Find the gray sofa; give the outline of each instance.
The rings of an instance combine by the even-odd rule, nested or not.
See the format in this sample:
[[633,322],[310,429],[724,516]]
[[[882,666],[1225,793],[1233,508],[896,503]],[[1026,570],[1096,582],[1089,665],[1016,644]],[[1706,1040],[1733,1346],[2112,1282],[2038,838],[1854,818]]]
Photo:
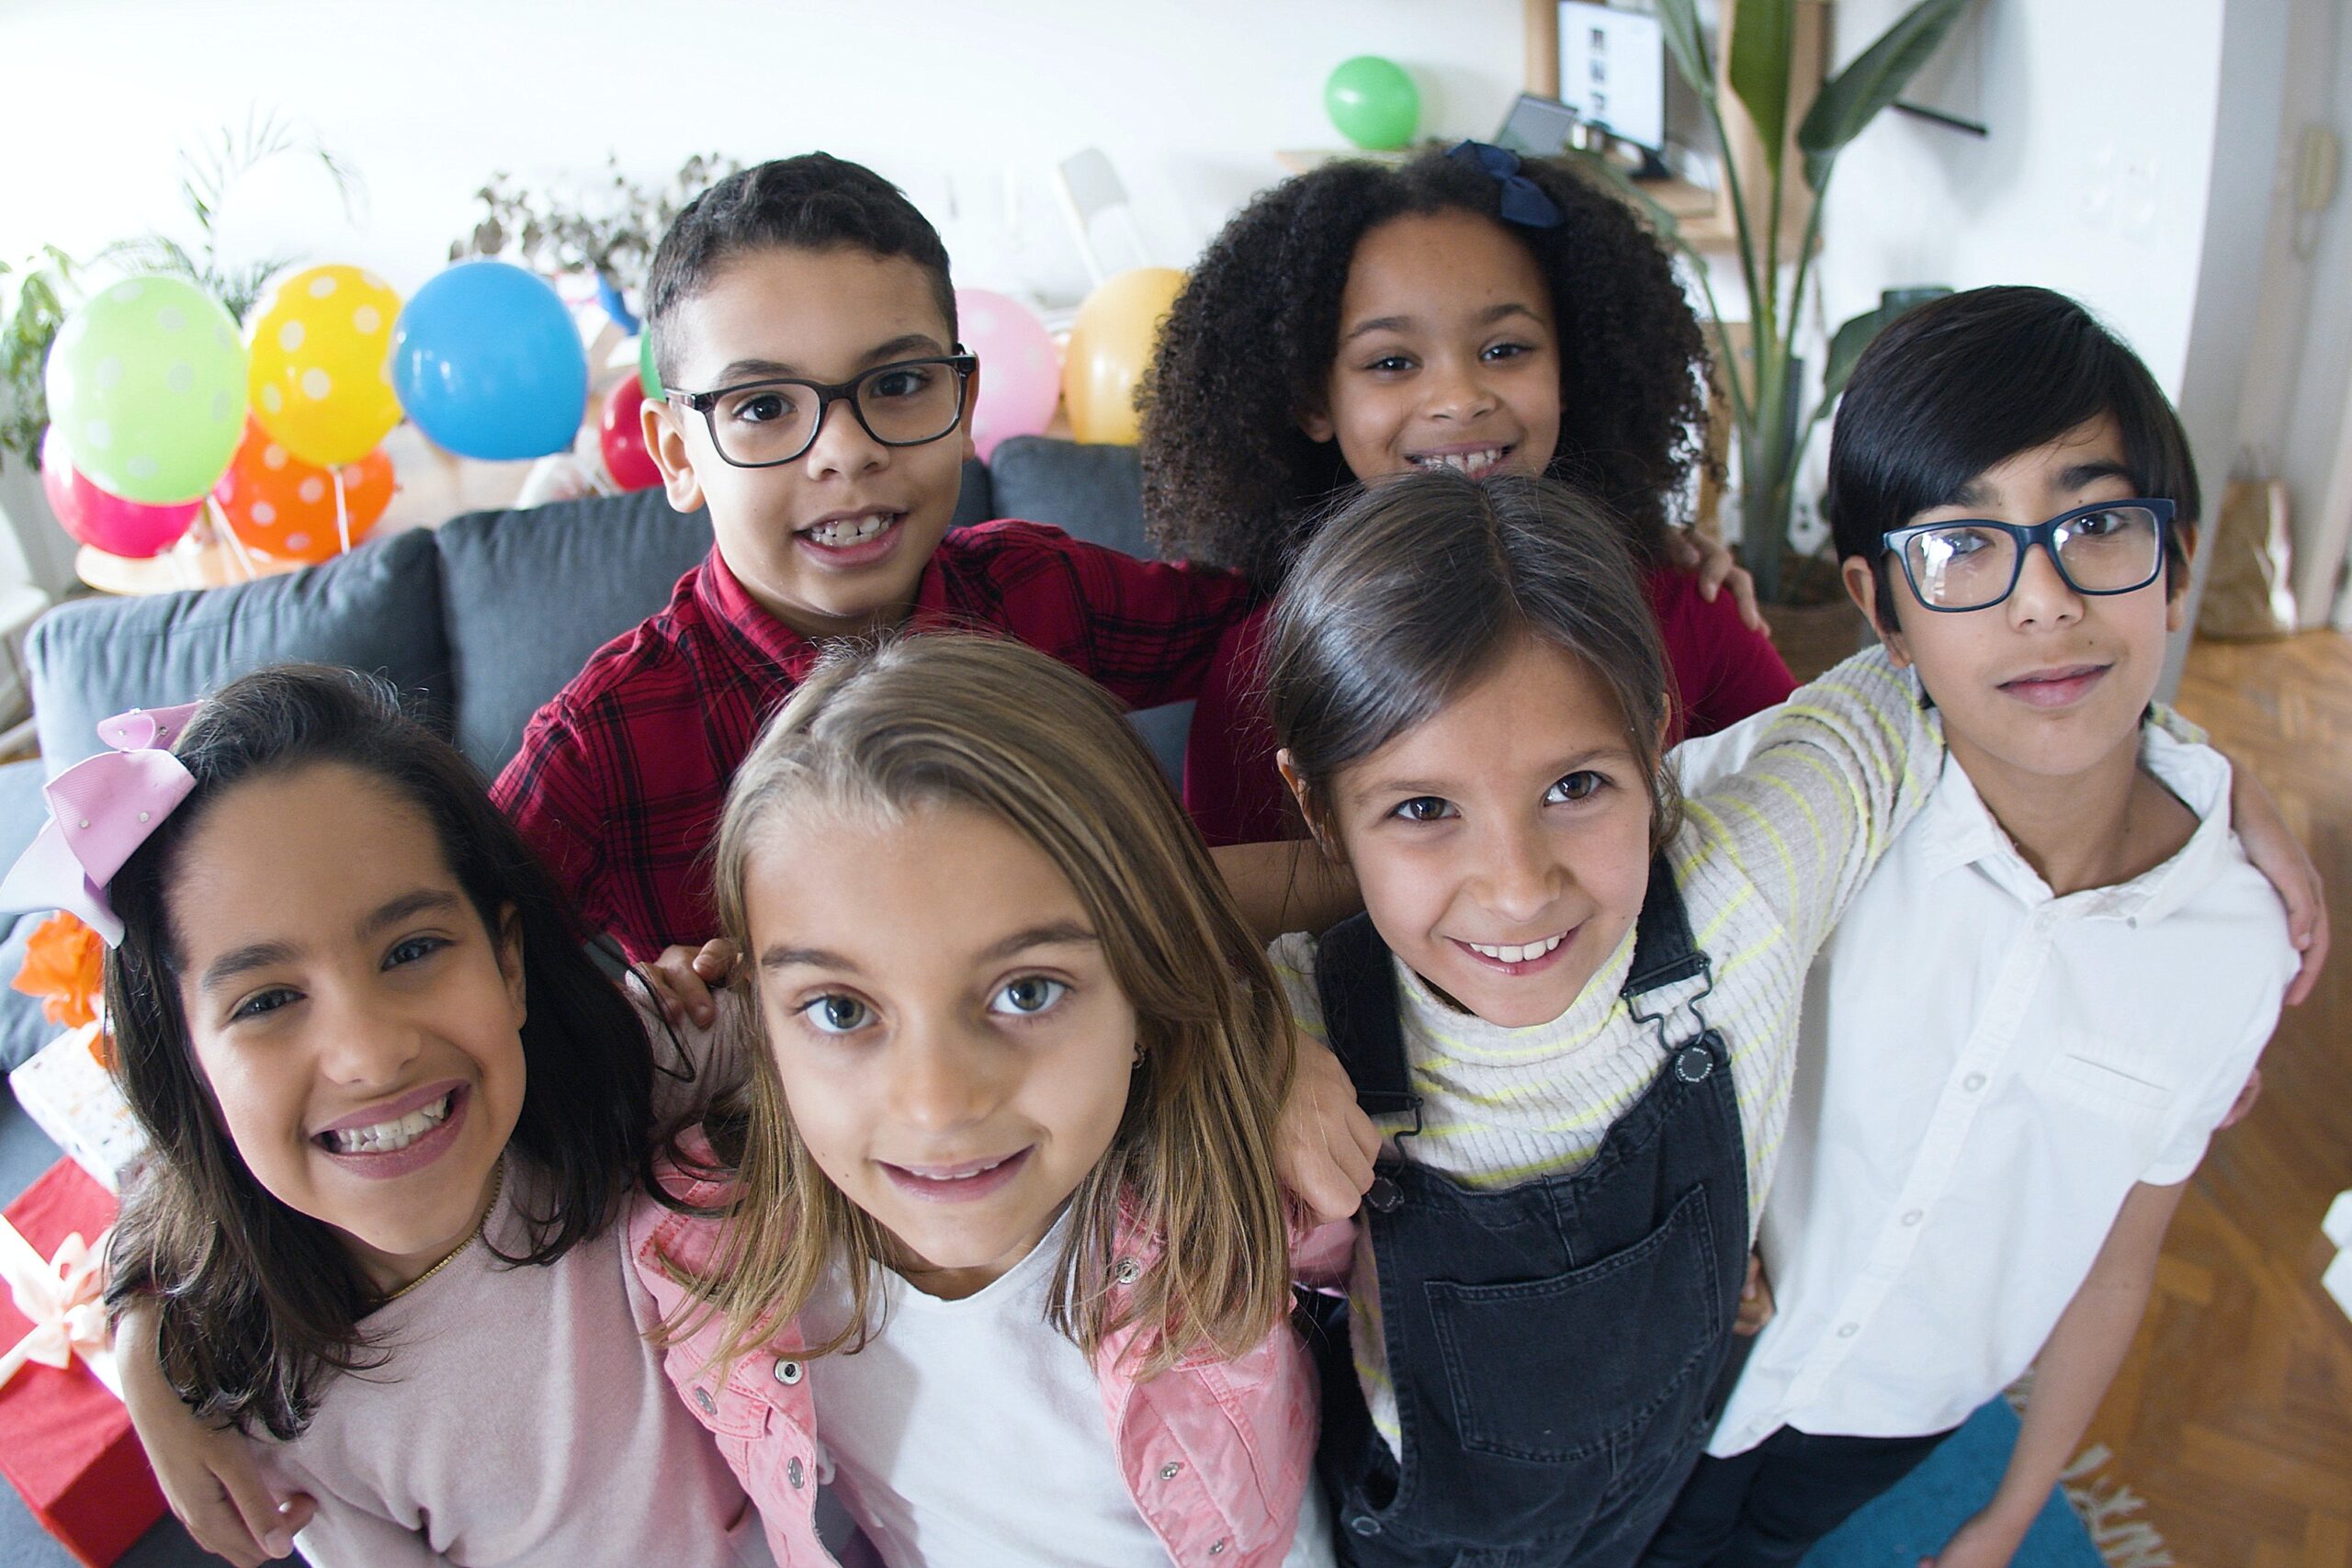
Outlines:
[[[527,719],[600,646],[666,604],[675,581],[709,549],[707,517],[674,513],[658,490],[520,511],[477,513],[366,545],[326,565],[250,584],[137,599],[91,598],[59,606],[33,626],[27,647],[42,758],[0,769],[0,867],[13,861],[43,821],[42,777],[98,750],[95,724],[126,708],[190,700],[255,667],[292,659],[331,662],[387,674],[489,776],[514,751]],[[1054,524],[1080,536],[1143,556],[1138,471],[1133,449],[1022,437],[1002,443],[990,464],[967,463],[956,525],[1007,515]],[[12,1066],[54,1033],[31,999],[0,989],[0,1066]],[[1171,772],[1181,760],[1186,705],[1137,716],[1137,723]],[[14,976],[33,917],[16,920],[0,954],[0,983]]]
[[[710,547],[707,517],[673,513],[658,491],[521,511],[478,513],[368,544],[330,564],[250,584],[141,599],[88,598],[58,607],[35,626],[27,646],[42,758],[0,770],[0,866],[14,861],[44,820],[43,777],[96,751],[96,722],[130,707],[187,701],[265,663],[306,659],[381,672],[396,682],[488,776],[514,752],[527,719],[600,646],[665,604],[675,582]],[[1135,554],[1145,554],[1134,451],[1032,438],[1003,443],[990,466],[967,464],[956,523],[1024,516]],[[34,1000],[4,987],[22,964],[24,938],[43,915],[0,919],[0,1067],[12,1067],[55,1033]],[[0,1093],[0,1197],[13,1197],[59,1156],[10,1096]],[[71,1568],[71,1556],[40,1530],[11,1490],[0,1485],[0,1566]],[[167,1517],[124,1556],[120,1568],[196,1568],[214,1562]],[[1189,714],[1166,708],[1136,718],[1171,770],[1180,757]]]

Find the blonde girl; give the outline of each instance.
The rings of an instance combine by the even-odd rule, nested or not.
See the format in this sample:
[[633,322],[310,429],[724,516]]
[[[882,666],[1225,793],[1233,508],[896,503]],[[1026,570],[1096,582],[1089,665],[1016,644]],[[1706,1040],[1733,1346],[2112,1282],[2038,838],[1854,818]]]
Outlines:
[[670,1169],[667,1203],[640,1201],[630,1235],[640,1279],[669,1324],[669,1371],[761,1507],[780,1563],[830,1562],[813,1502],[827,1477],[888,1563],[1328,1562],[1329,1537],[1313,1515],[1301,1524],[1315,1428],[1313,1372],[1286,1320],[1295,1226],[1273,1175],[1274,1124],[1291,1071],[1287,1013],[1273,976],[1173,797],[1107,695],[1052,659],[1006,641],[936,636],[830,659],[782,709],[734,779],[715,851],[717,900],[760,1035],[747,1099]]

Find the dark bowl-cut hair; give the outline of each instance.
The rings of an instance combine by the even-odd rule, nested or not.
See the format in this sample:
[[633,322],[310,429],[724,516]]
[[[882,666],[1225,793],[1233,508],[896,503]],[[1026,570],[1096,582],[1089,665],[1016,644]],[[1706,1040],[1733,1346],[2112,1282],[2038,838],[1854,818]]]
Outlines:
[[1619,520],[1600,502],[1549,479],[1503,474],[1477,479],[1439,469],[1365,490],[1329,521],[1304,550],[1271,623],[1265,675],[1272,730],[1306,787],[1310,820],[1328,823],[1337,774],[1431,717],[1492,667],[1520,637],[1532,637],[1573,655],[1593,672],[1616,705],[1649,790],[1653,849],[1670,839],[1680,820],[1680,795],[1661,752],[1674,694],[1659,633]]
[[1928,509],[1951,503],[1969,481],[2012,457],[2045,446],[2103,413],[2115,419],[2136,494],[2175,502],[2177,522],[2166,535],[2167,593],[2187,585],[2185,536],[2193,536],[2201,506],[2197,475],[2179,418],[2140,358],[2076,301],[2043,288],[2001,285],[1957,293],[1915,308],[1888,326],[1857,361],[1835,418],[1824,503],[1839,558],[1863,558],[1872,566],[1878,622],[1890,629],[1896,625],[1892,568],[1882,537]]
[[527,1076],[520,1115],[507,1147],[546,1178],[547,1213],[529,1213],[530,1248],[508,1263],[544,1266],[618,1220],[630,1189],[645,1176],[651,1141],[653,1056],[636,1010],[584,950],[571,905],[516,829],[489,801],[481,777],[456,750],[404,713],[388,682],[342,669],[289,664],[237,679],[201,706],[174,749],[195,780],[191,794],[128,860],[108,890],[125,936],[105,959],[105,991],[118,1080],[152,1146],[128,1191],[109,1251],[109,1303],[152,1294],[160,1304],[159,1353],[166,1378],[200,1417],[288,1439],[307,1427],[328,1373],[381,1364],[360,1323],[381,1302],[327,1224],[281,1203],[258,1183],[227,1134],[192,1048],[180,996],[184,956],[169,897],[187,845],[216,807],[243,784],[329,764],[356,772],[427,818],[453,875],[494,942],[510,910],[520,933],[527,1015],[520,1032]]
[[1501,184],[1474,164],[1432,151],[1399,167],[1351,160],[1330,163],[1263,192],[1228,223],[1193,269],[1170,314],[1139,395],[1144,510],[1150,536],[1162,557],[1239,570],[1264,593],[1276,592],[1299,549],[1329,512],[1332,494],[1354,481],[1336,442],[1317,443],[1298,426],[1300,414],[1323,409],[1338,346],[1341,297],[1358,245],[1370,230],[1400,216],[1464,211],[1496,221],[1527,249],[1544,281],[1558,336],[1562,384],[1560,435],[1545,471],[1606,501],[1642,566],[1663,561],[1668,503],[1702,457],[1707,349],[1668,251],[1627,204],[1561,163],[1527,159],[1521,169],[1562,213],[1558,227],[1534,230],[1500,218]]
[[764,163],[727,175],[698,195],[680,212],[658,244],[645,290],[645,328],[652,334],[656,369],[665,388],[673,384],[676,355],[662,326],[681,305],[704,292],[733,257],[775,247],[820,252],[852,249],[884,257],[906,256],[924,271],[952,344],[959,332],[948,254],[934,227],[899,188],[867,167],[820,152]]

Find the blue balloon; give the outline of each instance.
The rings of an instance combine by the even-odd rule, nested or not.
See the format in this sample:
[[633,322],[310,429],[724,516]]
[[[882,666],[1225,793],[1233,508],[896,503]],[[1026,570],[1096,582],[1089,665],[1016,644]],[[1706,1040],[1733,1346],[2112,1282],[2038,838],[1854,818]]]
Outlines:
[[521,268],[491,259],[457,264],[425,284],[407,301],[397,319],[390,366],[392,386],[405,412],[433,442],[460,456],[494,461],[536,457],[569,448],[583,421],[589,377],[584,349],[569,312],[548,283]]

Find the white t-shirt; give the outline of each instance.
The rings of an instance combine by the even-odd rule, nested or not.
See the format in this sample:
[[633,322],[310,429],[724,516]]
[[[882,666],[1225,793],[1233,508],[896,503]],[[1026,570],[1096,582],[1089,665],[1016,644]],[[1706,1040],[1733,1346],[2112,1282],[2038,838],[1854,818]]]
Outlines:
[[[1710,1446],[1717,1456],[1742,1453],[1784,1425],[1820,1436],[1917,1437],[1955,1426],[2030,1365],[2086,1276],[2132,1188],[2186,1180],[2269,1036],[2296,963],[2278,897],[2230,835],[2227,761],[2151,726],[2143,728],[2141,763],[2202,819],[2179,853],[2132,882],[2057,897],[2017,852],[1956,761],[1851,905],[1810,973],[1791,1117],[1759,1241],[1778,1302]],[[1677,750],[1687,781],[1730,768],[1748,739],[1747,723]]]
[[[1165,1564],[1167,1551],[1138,1511],[1121,1472],[1096,1371],[1082,1350],[1046,1321],[1048,1293],[1069,1223],[1067,1213],[1033,1252],[985,1289],[961,1301],[931,1298],[888,1270],[876,1269],[874,1296],[883,1327],[861,1350],[809,1359],[810,1389],[841,1498],[889,1568],[1034,1568]],[[1312,1481],[1286,1568],[1320,1568],[1333,1562],[1329,1519]],[[851,1301],[846,1280],[835,1276],[820,1290],[801,1316],[811,1343],[822,1343],[848,1321]]]

